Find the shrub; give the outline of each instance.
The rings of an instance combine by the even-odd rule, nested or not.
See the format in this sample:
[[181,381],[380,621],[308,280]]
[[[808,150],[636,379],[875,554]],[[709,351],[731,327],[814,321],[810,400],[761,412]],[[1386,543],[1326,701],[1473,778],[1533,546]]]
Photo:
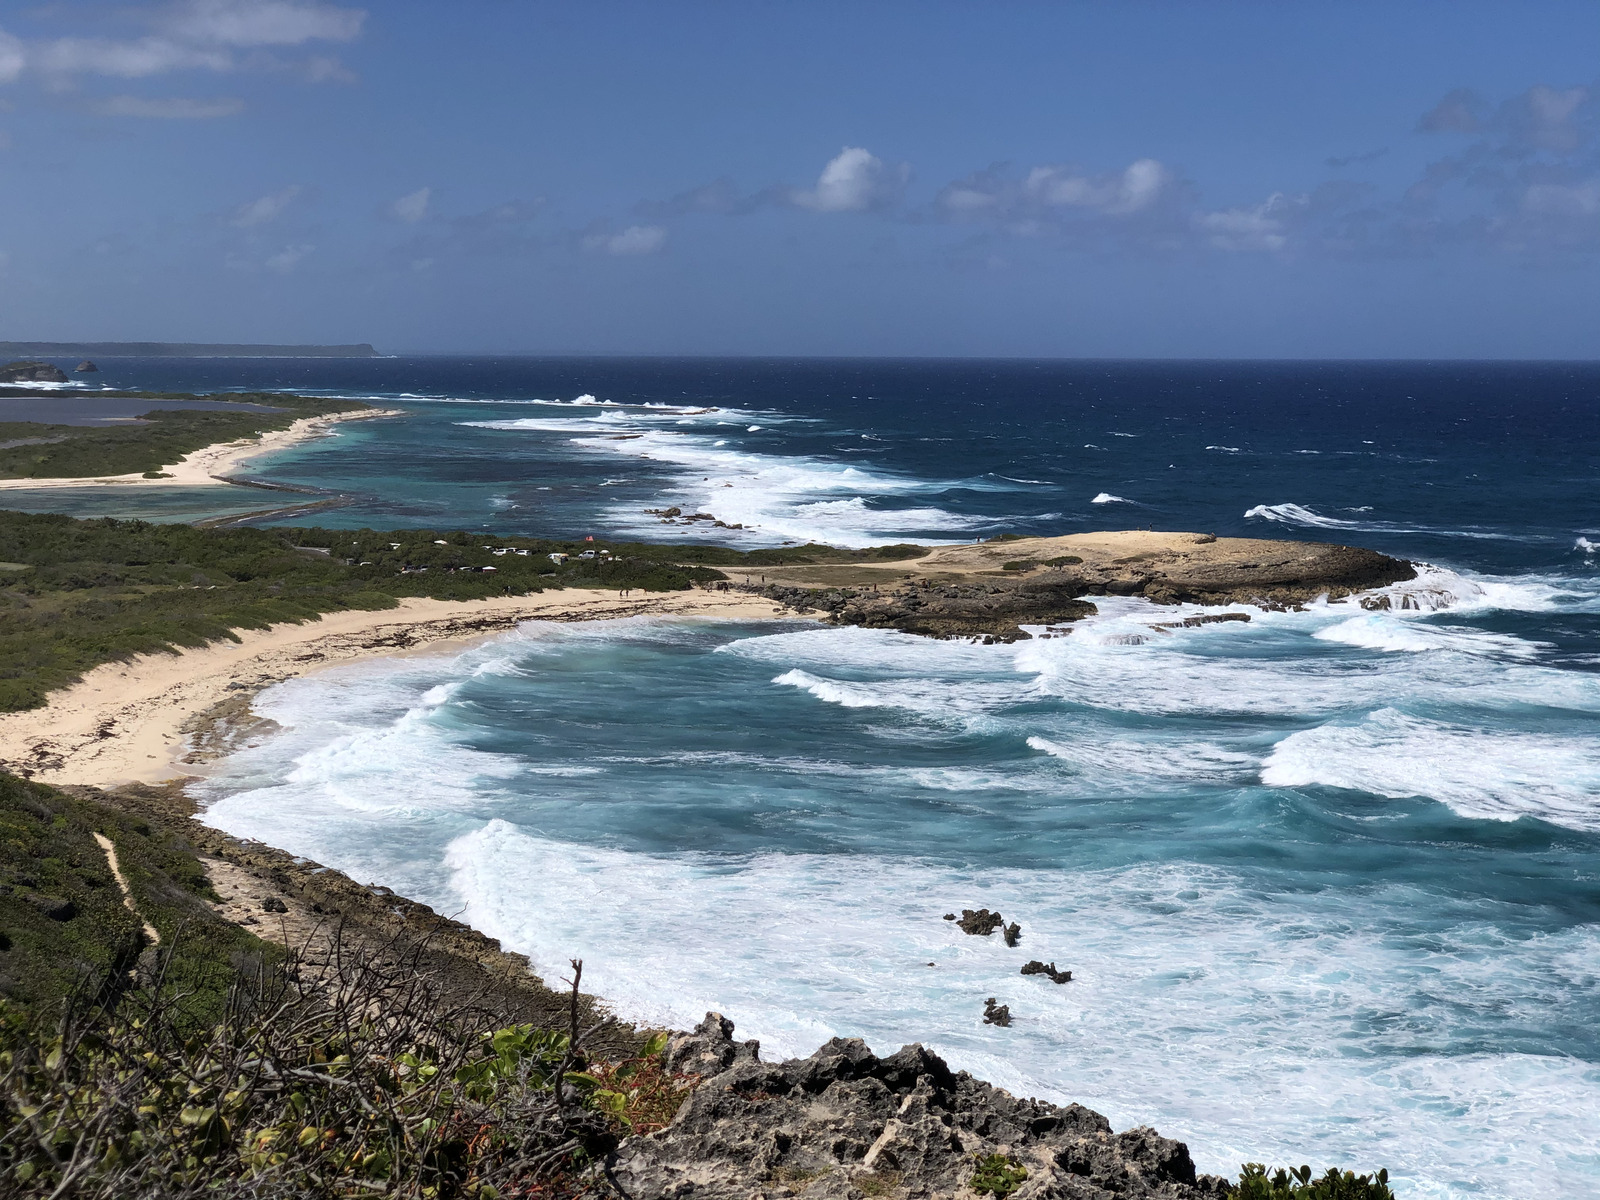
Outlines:
[[987,1193],[999,1197],[1010,1196],[1028,1177],[1028,1173],[1018,1160],[999,1153],[975,1156],[976,1166],[969,1185],[980,1195]]
[[1388,1186],[1387,1169],[1380,1169],[1375,1176],[1357,1175],[1352,1172],[1329,1168],[1324,1176],[1314,1179],[1309,1165],[1287,1170],[1280,1168],[1270,1174],[1264,1164],[1248,1163],[1243,1165],[1234,1200],[1394,1200],[1394,1194]]

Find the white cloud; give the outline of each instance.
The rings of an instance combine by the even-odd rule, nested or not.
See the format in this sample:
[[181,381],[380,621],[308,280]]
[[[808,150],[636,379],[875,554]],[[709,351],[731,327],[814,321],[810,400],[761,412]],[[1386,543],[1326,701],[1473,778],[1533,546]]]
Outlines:
[[601,251],[616,256],[640,256],[655,253],[664,246],[667,236],[667,230],[660,226],[646,226],[634,225],[614,235],[594,234],[583,239],[583,245],[588,249]]
[[1572,217],[1587,217],[1600,215],[1600,178],[1576,185],[1538,184],[1528,187],[1524,194],[1522,204],[1527,212],[1543,216]]
[[232,57],[222,49],[182,44],[162,37],[146,37],[130,41],[89,38],[65,38],[42,44],[28,54],[30,65],[46,74],[90,73],[121,78],[141,78],[181,69],[204,69],[221,72],[233,67]]
[[194,43],[246,47],[273,46],[297,46],[312,40],[350,41],[359,35],[366,16],[365,11],[312,3],[296,3],[285,0],[193,0],[179,7],[169,20],[168,29],[173,35]]
[[[15,81],[27,68],[46,75],[94,74],[133,80],[179,70],[231,71],[241,66],[235,51],[279,47],[297,47],[312,41],[350,41],[359,35],[366,16],[363,10],[295,0],[185,0],[140,14],[154,32],[138,38],[68,37],[26,44],[0,31],[0,83]],[[348,74],[332,59],[314,59],[307,69],[312,78],[335,78]]]
[[0,83],[14,82],[21,74],[26,64],[26,57],[23,42],[0,29]]
[[793,202],[799,206],[822,212],[861,211],[891,202],[905,182],[907,168],[892,170],[866,149],[859,147],[847,147],[826,164],[813,190],[793,194]]
[[257,227],[274,221],[303,190],[299,185],[292,185],[280,191],[241,205],[229,220],[232,225],[243,228]]
[[394,201],[390,210],[395,219],[408,223],[414,223],[421,220],[427,215],[431,197],[431,188],[425,186]]
[[1039,204],[1086,209],[1110,215],[1132,214],[1148,208],[1158,199],[1171,180],[1171,173],[1157,160],[1146,158],[1135,161],[1121,172],[1108,175],[1090,176],[1062,166],[1043,166],[1032,169],[1023,185],[1025,194]]
[[265,260],[264,265],[267,269],[280,274],[287,274],[293,271],[299,262],[315,248],[310,245],[290,245]]
[[235,115],[243,109],[243,101],[236,98],[222,97],[210,99],[176,98],[147,98],[120,94],[96,103],[91,108],[97,115],[163,119],[210,119]]
[[1307,197],[1288,197],[1281,193],[1274,193],[1259,205],[1252,207],[1239,207],[1201,214],[1195,218],[1197,227],[1208,234],[1211,244],[1220,249],[1232,251],[1279,251],[1287,245],[1289,224],[1293,215],[1308,204]]

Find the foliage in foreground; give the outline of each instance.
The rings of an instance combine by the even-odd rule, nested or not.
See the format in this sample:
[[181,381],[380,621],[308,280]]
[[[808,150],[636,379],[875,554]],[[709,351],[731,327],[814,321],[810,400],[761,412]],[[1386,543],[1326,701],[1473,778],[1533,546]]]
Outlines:
[[68,1196],[96,1200],[130,1197],[396,1197],[441,1199],[579,1195],[583,1174],[627,1132],[656,1130],[670,1120],[694,1080],[669,1077],[662,1064],[664,1034],[646,1044],[639,1058],[591,1065],[581,1050],[588,1032],[578,1028],[581,962],[574,961],[569,1029],[561,1032],[524,1025],[485,1031],[471,1006],[448,1007],[419,966],[417,948],[354,949],[336,943],[325,966],[263,972],[234,986],[221,1020],[198,1027],[184,1011],[185,998],[156,982],[127,995],[116,1009],[80,1005],[68,1011],[55,1035],[41,1040],[11,1011],[0,1024],[0,1192],[20,1197]]
[[1246,1163],[1243,1167],[1235,1194],[1236,1200],[1394,1200],[1394,1194],[1388,1186],[1387,1169],[1380,1169],[1374,1177],[1331,1168],[1321,1178],[1313,1178],[1311,1168],[1306,1165],[1287,1171],[1281,1168],[1271,1173],[1264,1164]]

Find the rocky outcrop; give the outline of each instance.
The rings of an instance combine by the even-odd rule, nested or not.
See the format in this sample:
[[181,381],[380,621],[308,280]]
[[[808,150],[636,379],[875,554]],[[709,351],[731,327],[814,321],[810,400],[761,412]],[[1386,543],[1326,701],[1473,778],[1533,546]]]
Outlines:
[[1027,1173],[1010,1195],[1016,1200],[1183,1200],[1227,1195],[1231,1188],[1221,1177],[1198,1175],[1186,1147],[1145,1127],[1115,1134],[1105,1117],[1079,1105],[1061,1107],[1012,1095],[950,1067],[919,1044],[880,1059],[859,1039],[833,1039],[808,1058],[763,1064],[755,1041],[735,1042],[733,1022],[711,1012],[692,1033],[676,1035],[668,1045],[668,1066],[704,1077],[665,1130],[625,1140],[607,1162],[607,1176],[623,1195],[640,1200],[769,1200],[789,1196],[851,1200],[867,1196],[976,1200],[973,1178],[984,1161]]
[[[919,559],[891,562],[768,568],[782,580],[750,589],[801,612],[822,612],[831,623],[898,630],[940,638],[975,637],[988,644],[1028,638],[1021,626],[1061,626],[1098,612],[1090,596],[1137,596],[1159,604],[1250,605],[1281,611],[1326,595],[1332,600],[1417,577],[1412,563],[1366,549],[1331,544],[1216,537],[1208,534],[1125,532],[939,547]],[[1247,613],[1203,614],[1157,626],[1163,629],[1249,619]]]
[[75,373],[96,373],[100,370],[93,361],[86,359],[78,364],[75,369]]
[[64,383],[69,381],[68,375],[59,368],[47,362],[30,360],[18,360],[0,367],[0,383],[20,383],[39,382]]

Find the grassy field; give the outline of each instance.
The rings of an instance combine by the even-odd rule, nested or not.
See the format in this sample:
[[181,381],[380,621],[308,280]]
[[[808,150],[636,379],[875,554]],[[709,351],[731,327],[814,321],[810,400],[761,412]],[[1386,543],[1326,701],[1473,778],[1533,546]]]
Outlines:
[[[184,394],[150,395],[151,409],[143,414],[144,423],[109,426],[82,426],[36,422],[0,422],[0,477],[35,478],[90,477],[155,472],[208,445],[238,440],[289,427],[295,420],[370,407],[357,401],[313,399],[286,394],[198,396]],[[275,412],[161,409],[162,400],[217,400],[265,405],[281,410]]]
[[[903,557],[917,548],[843,551],[820,547],[740,552],[724,548],[491,537],[463,532],[340,530],[298,527],[203,529],[185,525],[0,512],[0,711],[39,707],[47,694],[101,663],[233,637],[234,631],[313,619],[326,611],[391,609],[402,597],[472,600],[568,587],[671,591],[725,578],[719,567],[737,570],[786,563]],[[564,564],[551,561],[552,552],[570,555]],[[610,557],[579,558],[587,550]]]

